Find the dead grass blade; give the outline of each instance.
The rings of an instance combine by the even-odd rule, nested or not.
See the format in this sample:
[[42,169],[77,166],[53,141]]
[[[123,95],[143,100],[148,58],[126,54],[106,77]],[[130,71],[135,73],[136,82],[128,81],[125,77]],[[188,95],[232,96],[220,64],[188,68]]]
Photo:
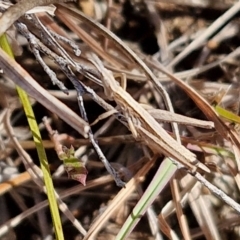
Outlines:
[[175,122],[179,124],[181,124],[193,126],[210,129],[214,128],[214,123],[210,121],[206,121],[192,118],[188,117],[182,115],[159,109],[147,109],[148,112],[157,120],[161,122]]
[[189,240],[191,239],[190,231],[189,229],[189,225],[188,225],[186,216],[183,211],[181,204],[180,205],[181,198],[179,186],[177,178],[174,177],[170,182],[173,199],[174,205],[175,205],[176,213],[181,230],[183,235],[184,239]]

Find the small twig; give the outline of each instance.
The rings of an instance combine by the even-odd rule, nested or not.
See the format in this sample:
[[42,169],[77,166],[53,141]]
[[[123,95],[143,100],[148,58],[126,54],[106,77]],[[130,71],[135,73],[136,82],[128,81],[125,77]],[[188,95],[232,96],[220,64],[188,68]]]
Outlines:
[[[71,65],[79,71],[78,66],[69,55],[65,49],[58,43],[54,37],[50,32],[41,22],[35,15],[32,15],[32,18],[28,21],[30,21],[40,30],[42,35],[43,35],[42,39],[44,43],[45,44],[50,47],[55,48],[65,60],[69,62],[70,66]],[[82,52],[79,52],[80,50],[78,49],[77,51],[80,56],[80,54]]]
[[[53,85],[57,85],[61,91],[68,95],[68,90],[65,86],[57,77],[55,72],[49,68],[43,60],[38,50],[34,45],[36,45],[33,43],[29,45],[31,45],[32,49],[32,51],[36,59],[40,64],[43,68],[43,69],[47,74],[50,78],[52,82]],[[30,41],[28,42],[30,43]]]
[[[31,47],[31,49],[36,58],[36,59],[40,64],[48,75],[52,81],[53,85],[57,85],[64,93],[68,94],[68,90],[61,81],[57,79],[55,72],[50,69],[43,60],[39,52],[39,48],[41,50],[43,50],[43,48],[40,48],[39,43],[40,42],[33,34],[29,32],[25,24],[23,24],[19,22],[17,22],[16,25],[18,29],[27,39]],[[47,47],[44,48],[47,49]],[[49,49],[48,53],[50,51]]]
[[[85,86],[78,81],[76,77],[69,68],[64,68],[64,66],[61,66],[65,74],[66,74],[73,84],[78,93],[77,97],[80,111],[83,119],[85,119],[86,122],[88,122],[87,114],[86,113],[83,102],[82,95],[88,93],[89,95],[89,92],[87,88],[85,88]],[[103,163],[108,172],[112,175],[118,187],[124,187],[125,185],[125,183],[119,178],[118,174],[115,170],[110,164],[102,152],[98,144],[94,138],[92,131],[89,128],[88,135],[90,140],[92,144],[100,159]],[[105,106],[105,108],[107,104],[108,105],[107,103]],[[103,101],[104,100],[100,101],[103,102]]]
[[73,50],[76,56],[80,56],[81,52],[81,50],[80,50],[78,45],[73,41],[58,34],[50,30],[49,31],[53,37],[67,44],[71,47],[72,47]]
[[240,215],[240,205],[231,198],[220,189],[215,186],[212,184],[201,175],[202,174],[197,173],[193,176],[197,178],[199,182],[200,182],[206,187],[214,194],[221,199],[227,204],[237,211]]
[[[220,189],[212,184],[201,175],[200,173],[196,172],[197,173],[192,176],[194,177],[202,184],[206,187],[214,194],[219,198],[223,200],[223,201],[234,209],[240,214],[240,205],[231,198]],[[177,162],[173,163],[179,167],[177,168],[180,168],[182,164]]]
[[44,117],[42,120],[46,129],[48,132],[50,138],[54,145],[54,148],[58,156],[59,156],[63,153],[63,146],[62,142],[64,141],[69,143],[72,144],[75,140],[74,138],[66,134],[58,134],[58,132],[53,130],[47,117]]
[[[125,187],[125,183],[120,179],[119,175],[115,169],[113,168],[104,155],[96,140],[95,140],[92,132],[90,128],[89,133],[89,138],[94,148],[97,153],[99,158],[102,162],[107,170],[113,177],[118,187]],[[77,96],[78,102],[78,103],[82,117],[88,122],[88,120],[84,106],[82,97],[81,93],[78,92],[78,98]]]

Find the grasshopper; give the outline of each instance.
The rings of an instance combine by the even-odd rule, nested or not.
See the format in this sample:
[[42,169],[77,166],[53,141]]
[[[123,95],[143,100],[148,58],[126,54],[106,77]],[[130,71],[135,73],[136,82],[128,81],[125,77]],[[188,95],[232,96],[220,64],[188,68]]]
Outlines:
[[209,169],[203,164],[197,160],[196,155],[180,144],[166,132],[154,118],[136,101],[132,98],[130,94],[125,91],[114,78],[112,72],[106,69],[98,58],[94,55],[91,57],[95,60],[91,61],[96,67],[102,75],[102,84],[106,95],[110,100],[114,100],[123,112],[127,112],[131,115],[131,119],[128,118],[128,127],[131,132],[136,139],[140,136],[143,141],[154,151],[161,152],[168,157],[172,157],[178,161],[183,165],[193,174],[197,171],[197,168],[200,168],[206,172],[209,172]]

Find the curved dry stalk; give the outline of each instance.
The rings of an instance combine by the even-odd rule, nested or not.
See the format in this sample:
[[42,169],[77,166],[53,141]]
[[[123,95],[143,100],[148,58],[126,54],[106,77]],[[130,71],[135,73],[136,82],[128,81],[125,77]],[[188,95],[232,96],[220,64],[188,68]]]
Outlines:
[[10,28],[12,24],[16,21],[29,10],[35,7],[40,6],[50,5],[51,4],[63,2],[74,1],[72,0],[22,0],[8,8],[8,10],[1,16],[0,21],[0,36],[9,28]]

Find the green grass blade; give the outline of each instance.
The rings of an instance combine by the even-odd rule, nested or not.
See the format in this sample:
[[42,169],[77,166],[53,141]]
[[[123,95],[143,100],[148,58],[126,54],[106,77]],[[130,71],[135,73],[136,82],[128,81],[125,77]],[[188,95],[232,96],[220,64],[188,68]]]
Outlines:
[[167,157],[162,163],[159,168],[153,179],[149,185],[147,189],[137,204],[134,208],[132,212],[127,219],[119,232],[116,238],[116,240],[128,239],[127,238],[127,237],[131,232],[141,218],[140,216],[143,216],[147,209],[152,203],[163,189],[172,177],[174,174],[177,168],[177,166],[173,164],[171,160]]
[[215,110],[219,115],[220,116],[231,122],[239,124],[240,122],[240,117],[232,112],[229,111],[223,108],[218,105],[217,105],[213,108],[215,108]]
[[[48,164],[47,158],[44,147],[43,147],[41,135],[35,117],[33,110],[26,92],[19,87],[17,87],[17,91],[23,106],[28,122],[29,126],[31,130],[36,147],[37,151],[40,161],[41,168],[43,173],[45,185],[46,187],[49,204],[55,231],[56,239],[58,240],[62,240],[64,239],[61,221],[60,217],[57,203],[54,192],[54,188]],[[0,46],[10,57],[14,58],[14,55],[5,34],[0,37]]]

